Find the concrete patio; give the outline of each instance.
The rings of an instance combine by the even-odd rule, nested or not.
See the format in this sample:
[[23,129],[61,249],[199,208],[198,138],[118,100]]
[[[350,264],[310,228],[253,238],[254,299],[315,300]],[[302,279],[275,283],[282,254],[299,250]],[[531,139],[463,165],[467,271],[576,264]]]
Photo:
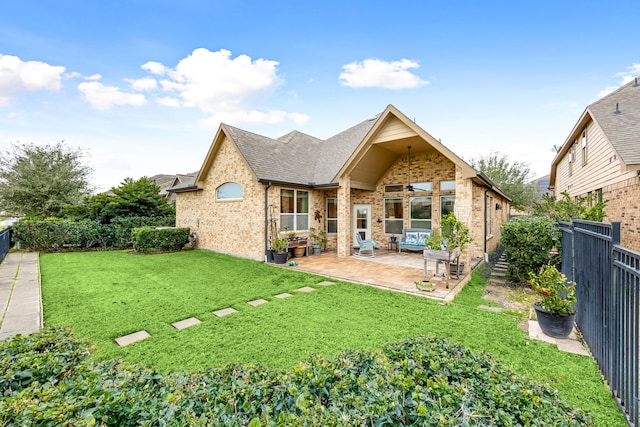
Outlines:
[[[328,277],[421,296],[444,301],[451,301],[470,279],[470,273],[471,269],[467,266],[459,279],[451,277],[448,282],[448,286],[442,275],[444,268],[441,264],[439,270],[439,275],[435,277],[436,265],[433,261],[428,262],[427,278],[436,288],[432,291],[422,291],[416,288],[416,282],[422,282],[424,273],[423,264],[424,260],[421,253],[401,253],[383,250],[376,250],[375,257],[361,257],[354,255],[347,258],[338,258],[335,252],[324,252],[320,255],[292,258],[288,260],[298,263],[296,269]],[[472,268],[476,267],[479,261],[472,264]]]

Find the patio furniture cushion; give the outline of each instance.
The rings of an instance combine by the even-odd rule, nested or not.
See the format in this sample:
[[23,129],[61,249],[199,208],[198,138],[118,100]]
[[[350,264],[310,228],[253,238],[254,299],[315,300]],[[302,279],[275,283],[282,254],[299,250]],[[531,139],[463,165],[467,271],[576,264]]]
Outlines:
[[356,241],[358,242],[359,248],[358,253],[355,255],[362,256],[367,256],[374,257],[375,253],[374,251],[377,243],[372,239],[362,239],[359,233],[355,232]]
[[413,228],[409,228],[407,229],[403,229],[403,233],[399,245],[399,252],[403,249],[414,251],[422,251],[425,247],[425,240],[431,237],[433,231],[429,229]]

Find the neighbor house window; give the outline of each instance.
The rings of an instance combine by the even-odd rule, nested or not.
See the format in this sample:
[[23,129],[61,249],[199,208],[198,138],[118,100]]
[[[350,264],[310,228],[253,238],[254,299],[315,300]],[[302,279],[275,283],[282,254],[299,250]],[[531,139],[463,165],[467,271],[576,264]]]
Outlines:
[[450,213],[454,213],[455,201],[455,196],[441,196],[441,217],[443,217],[448,214]]
[[572,146],[569,151],[568,158],[568,172],[569,176],[572,176],[573,172],[574,151],[574,150],[573,146]]
[[455,185],[455,180],[447,180],[443,181],[440,181],[440,190],[442,191],[455,190],[456,186]]
[[432,229],[432,197],[412,197],[410,200],[410,228],[417,228]]
[[337,233],[338,223],[337,202],[337,198],[327,198],[327,233]]
[[403,227],[403,198],[389,198],[384,200],[385,206],[385,233],[390,234],[401,234]]
[[402,192],[403,190],[403,185],[401,184],[389,184],[384,186],[384,191],[385,193],[398,192]]
[[585,128],[582,132],[581,139],[581,148],[582,160],[582,164],[584,167],[587,163],[587,143],[586,130]]
[[290,231],[308,230],[309,218],[309,195],[308,191],[281,189],[281,213],[280,217],[281,223],[281,230],[284,230],[286,225]]
[[220,185],[216,191],[216,196],[217,200],[236,199],[241,199],[243,196],[243,188],[240,184],[231,182]]

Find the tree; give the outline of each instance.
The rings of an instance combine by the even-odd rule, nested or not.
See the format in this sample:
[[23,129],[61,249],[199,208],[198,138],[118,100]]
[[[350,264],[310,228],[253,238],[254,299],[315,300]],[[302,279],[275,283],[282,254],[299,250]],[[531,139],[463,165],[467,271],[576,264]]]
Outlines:
[[84,195],[90,194],[91,189],[89,180],[93,170],[82,162],[82,152],[78,149],[74,150],[66,147],[63,141],[53,145],[38,146],[32,143],[26,144],[12,144],[12,148],[8,151],[0,154],[0,209],[9,213],[45,217],[60,216],[64,205],[78,203]]
[[578,196],[572,199],[567,191],[561,193],[561,197],[557,200],[552,196],[545,194],[541,201],[534,203],[532,214],[550,218],[555,221],[560,221],[571,222],[573,218],[601,222],[606,215],[605,209],[608,202],[607,200],[598,200],[592,193],[585,196]]
[[512,199],[511,205],[518,210],[527,210],[532,207],[539,197],[536,185],[531,183],[532,175],[528,164],[521,162],[511,162],[506,155],[495,152],[491,152],[488,156],[482,156],[477,159],[471,159],[471,165],[482,172],[494,182],[499,189]]
[[138,181],[128,177],[118,186],[111,189],[112,195],[100,194],[84,198],[80,204],[65,207],[65,216],[72,219],[88,219],[95,220],[105,223],[109,223],[116,217],[162,217],[175,216],[174,205],[167,203],[166,199],[159,194],[160,188],[155,182],[146,177],[142,177]]

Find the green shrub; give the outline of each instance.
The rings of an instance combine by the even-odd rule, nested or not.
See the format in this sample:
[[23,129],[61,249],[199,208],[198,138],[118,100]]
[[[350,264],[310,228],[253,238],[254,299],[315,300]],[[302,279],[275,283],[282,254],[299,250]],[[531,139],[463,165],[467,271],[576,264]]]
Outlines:
[[522,284],[529,278],[529,272],[537,272],[542,265],[550,264],[554,265],[560,262],[561,257],[550,255],[550,251],[554,245],[560,250],[560,240],[561,234],[554,220],[549,218],[532,216],[514,218],[502,225],[502,243],[505,249],[504,254],[509,264],[509,275]]
[[134,228],[145,226],[172,226],[175,222],[174,218],[161,217],[122,217],[114,219],[110,224],[104,224],[98,221],[88,219],[77,221],[67,219],[51,218],[43,219],[35,218],[23,219],[13,224],[13,240],[28,249],[43,251],[67,249],[71,248],[86,249],[97,247],[106,248],[132,248],[133,240],[131,233]]
[[[330,359],[315,355],[288,371],[245,365],[234,365],[193,373],[178,372],[166,375],[138,366],[129,366],[115,361],[90,363],[82,359],[85,347],[72,338],[70,331],[59,329],[32,334],[34,346],[10,342],[0,343],[0,355],[11,347],[12,361],[3,356],[0,375],[4,378],[15,378],[18,371],[32,365],[40,367],[38,379],[27,382],[13,381],[0,401],[0,424],[8,426],[66,425],[242,425],[257,426],[294,425],[303,426],[420,425],[540,425],[586,426],[594,424],[589,414],[560,400],[555,390],[517,375],[490,357],[437,338],[421,337],[386,345],[379,351],[345,351]],[[39,352],[54,355],[59,349],[62,354],[61,358],[41,356]],[[17,352],[22,359],[20,367],[12,367]]]
[[133,247],[136,252],[144,252],[153,249],[164,251],[178,251],[188,243],[189,239],[189,228],[144,227],[132,229]]

